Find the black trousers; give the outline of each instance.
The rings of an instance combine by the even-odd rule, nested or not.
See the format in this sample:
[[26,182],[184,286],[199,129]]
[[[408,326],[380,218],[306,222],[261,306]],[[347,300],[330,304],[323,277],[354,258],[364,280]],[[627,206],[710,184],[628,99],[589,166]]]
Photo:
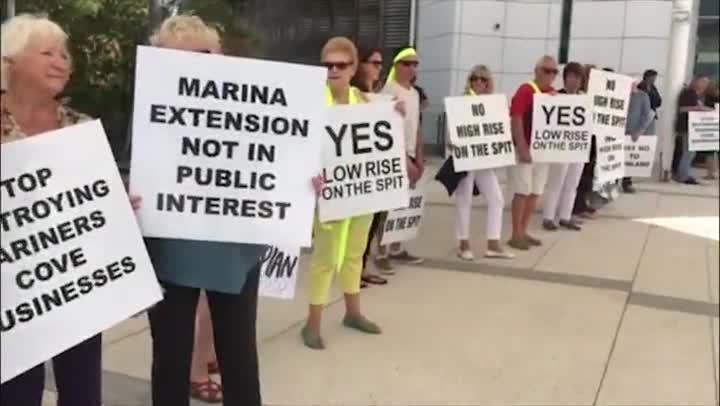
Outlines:
[[[216,354],[222,379],[224,406],[261,406],[261,401],[256,340],[257,297],[259,278],[259,264],[249,275],[242,292],[235,294],[206,291],[213,327]],[[153,343],[152,376],[152,406],[188,406],[190,393],[190,374],[194,340],[195,318],[200,289],[164,283],[165,298],[148,312]]]
[[387,216],[387,212],[379,212],[374,214],[372,223],[369,231],[366,249],[363,256],[363,269],[365,269],[371,250],[372,244],[375,237],[377,236],[378,240],[382,238],[382,228],[384,223]]
[[[58,396],[57,406],[101,406],[102,401],[101,386],[102,340],[101,335],[96,335],[54,357],[52,361]],[[41,406],[45,381],[45,366],[41,364],[2,384],[0,388],[0,406]],[[48,339],[52,339],[52,334],[48,334]]]
[[593,134],[591,141],[591,148],[589,161],[585,163],[579,184],[578,184],[576,196],[573,209],[573,214],[580,214],[589,211],[588,199],[593,189],[593,183],[595,167],[597,156],[597,149],[595,136]]

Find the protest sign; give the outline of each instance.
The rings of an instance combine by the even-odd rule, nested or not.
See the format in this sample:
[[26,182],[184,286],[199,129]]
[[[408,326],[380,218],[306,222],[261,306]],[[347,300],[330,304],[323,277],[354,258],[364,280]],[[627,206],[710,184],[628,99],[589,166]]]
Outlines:
[[93,121],[2,145],[2,179],[0,183],[2,242],[0,257],[1,383],[6,381],[149,307],[161,299],[161,292],[105,134],[99,121]]
[[299,268],[300,248],[280,247],[269,247],[261,259],[262,263],[260,272],[259,291],[259,296],[264,297],[275,298],[289,300],[294,298]]
[[447,124],[452,152],[456,172],[464,171],[494,168],[515,165],[516,161],[509,119],[507,96],[500,94],[478,96],[446,97],[444,102],[447,116]]
[[597,148],[596,177],[599,184],[615,180],[624,177],[624,151],[623,147],[625,136],[625,129],[629,99],[633,78],[615,73],[593,69],[590,73],[587,93],[592,97],[594,110],[594,120],[593,133],[596,138]]
[[720,117],[717,109],[710,111],[693,111],[689,112],[688,123],[689,151],[718,151],[720,147]]
[[656,149],[657,137],[648,135],[639,136],[637,141],[633,141],[631,136],[626,136],[624,144],[625,158],[625,176],[630,177],[651,177],[653,164],[655,159],[655,153]]
[[315,197],[311,180],[321,169],[322,132],[326,117],[325,84],[327,72],[324,68],[148,47],[139,47],[137,54],[130,185],[132,193],[141,196],[145,203],[138,214],[143,235],[150,237],[245,243],[287,244],[294,246],[310,246]]
[[589,158],[593,121],[592,112],[592,99],[586,95],[561,95],[534,94],[531,150],[532,162],[572,163],[577,162],[587,162]]
[[408,183],[402,119],[390,102],[376,102],[367,104],[347,105],[340,105],[329,108],[328,121],[325,131],[323,168],[322,172],[325,182],[319,198],[319,218],[324,222],[388,210],[404,206],[407,202],[409,187]]
[[385,245],[397,242],[407,241],[415,239],[419,232],[421,226],[425,202],[425,194],[427,181],[421,181],[410,192],[409,200],[405,207],[388,212],[388,214],[383,225],[381,244]]

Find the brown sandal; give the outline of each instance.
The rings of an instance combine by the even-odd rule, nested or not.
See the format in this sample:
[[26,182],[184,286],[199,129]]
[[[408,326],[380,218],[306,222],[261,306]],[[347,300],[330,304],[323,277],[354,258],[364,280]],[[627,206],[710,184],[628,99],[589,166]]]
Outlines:
[[212,404],[217,404],[222,403],[223,399],[222,392],[222,386],[210,379],[205,382],[190,382],[190,394],[191,398]]

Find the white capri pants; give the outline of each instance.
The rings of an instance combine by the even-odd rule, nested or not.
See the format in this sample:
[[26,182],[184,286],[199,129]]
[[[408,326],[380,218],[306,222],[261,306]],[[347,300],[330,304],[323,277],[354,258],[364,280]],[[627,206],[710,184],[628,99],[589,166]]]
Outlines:
[[458,240],[469,240],[469,232],[471,219],[473,192],[473,185],[477,185],[480,192],[485,198],[487,205],[487,240],[499,240],[501,236],[504,200],[497,176],[494,170],[477,170],[468,172],[467,176],[462,179],[454,193],[457,212],[456,217],[456,236]]
[[583,172],[584,163],[554,163],[550,165],[548,177],[543,197],[543,219],[554,221],[557,219],[570,222],[577,192],[577,188]]

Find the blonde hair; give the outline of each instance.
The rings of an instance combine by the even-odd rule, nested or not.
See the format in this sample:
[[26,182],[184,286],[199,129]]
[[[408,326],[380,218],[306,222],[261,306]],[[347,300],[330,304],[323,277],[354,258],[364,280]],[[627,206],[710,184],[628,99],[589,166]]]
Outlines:
[[491,70],[485,65],[475,65],[471,70],[468,75],[466,80],[465,93],[469,93],[472,88],[471,79],[472,76],[487,78],[488,80],[488,87],[489,93],[494,93],[494,79]]
[[2,62],[0,75],[1,81],[0,86],[3,91],[7,89],[9,79],[9,64],[7,59],[17,55],[25,51],[33,39],[44,36],[48,36],[61,42],[65,47],[67,42],[68,36],[60,26],[43,15],[22,14],[9,19],[2,24],[1,31],[1,52]]
[[337,36],[339,37],[334,37],[328,40],[321,50],[321,58],[329,53],[334,52],[341,52],[351,57],[353,66],[357,67],[358,61],[358,51],[354,43],[350,39],[343,37]]
[[217,29],[208,25],[199,17],[192,15],[176,15],[166,19],[150,38],[151,45],[163,47],[172,42],[181,42],[185,40],[204,40],[219,50],[221,46],[220,36]]

